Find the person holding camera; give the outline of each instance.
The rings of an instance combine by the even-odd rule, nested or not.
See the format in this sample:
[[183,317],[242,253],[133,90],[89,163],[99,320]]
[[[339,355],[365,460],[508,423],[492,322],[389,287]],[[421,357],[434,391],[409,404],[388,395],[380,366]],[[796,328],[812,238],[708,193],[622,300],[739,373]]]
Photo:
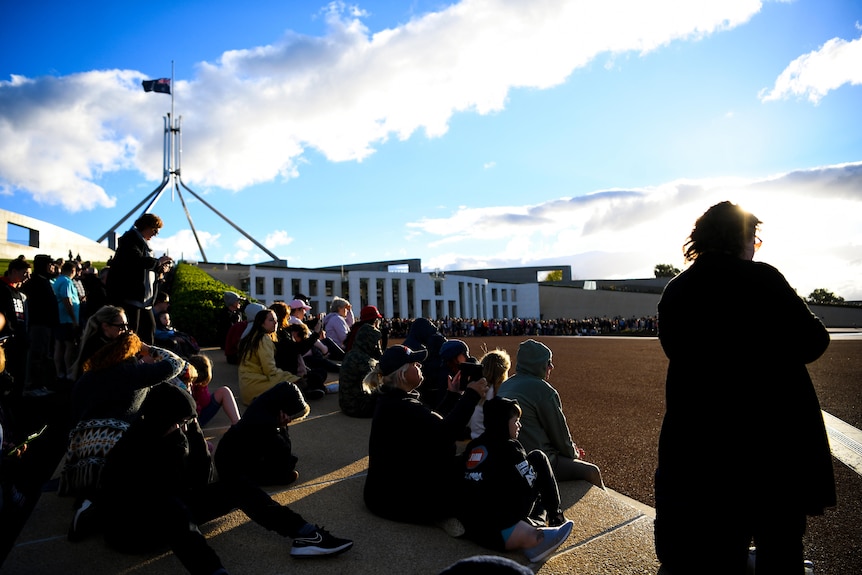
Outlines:
[[[462,365],[467,363],[478,364],[477,360],[471,356],[469,348],[464,341],[456,339],[444,340],[438,348],[436,369],[423,369],[423,372],[427,371],[428,378],[420,391],[422,401],[432,408],[440,413],[447,413],[458,399],[467,381],[462,379],[461,370]],[[430,356],[428,362],[434,362]]]
[[154,341],[155,320],[152,309],[156,294],[158,281],[173,267],[173,259],[166,255],[156,258],[149,244],[150,240],[158,234],[163,225],[161,218],[155,214],[145,213],[136,220],[133,227],[121,236],[111,264],[106,287],[110,303],[124,308],[130,329],[136,332],[143,342],[151,345]]
[[415,351],[400,344],[387,349],[371,373],[363,380],[367,392],[379,392],[369,440],[369,464],[364,490],[364,503],[373,514],[392,520],[419,524],[439,522],[452,518],[456,510],[459,463],[456,453],[456,440],[467,424],[477,403],[487,393],[488,385],[484,379],[470,383],[453,409],[445,417],[432,410],[420,401],[417,389],[423,381],[421,363],[427,356],[427,350]]

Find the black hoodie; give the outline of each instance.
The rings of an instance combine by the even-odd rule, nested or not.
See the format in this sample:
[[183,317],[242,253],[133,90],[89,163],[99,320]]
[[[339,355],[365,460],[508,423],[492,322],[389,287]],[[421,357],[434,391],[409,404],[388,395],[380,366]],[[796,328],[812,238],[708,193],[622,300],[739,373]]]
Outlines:
[[295,479],[294,472],[298,458],[292,454],[292,446],[288,428],[280,426],[280,411],[294,420],[303,418],[308,414],[309,408],[297,386],[289,382],[281,382],[254,399],[238,423],[232,426],[221,439],[215,454],[215,462],[220,478],[244,477],[259,485],[282,485],[290,483]]
[[485,402],[483,407],[485,432],[468,444],[462,457],[463,469],[460,491],[462,499],[458,516],[470,535],[491,533],[496,534],[528,516],[535,502],[536,492],[534,485],[536,478],[535,471],[528,461],[526,452],[518,440],[510,438],[509,421],[516,413],[517,402],[508,398],[496,397]]

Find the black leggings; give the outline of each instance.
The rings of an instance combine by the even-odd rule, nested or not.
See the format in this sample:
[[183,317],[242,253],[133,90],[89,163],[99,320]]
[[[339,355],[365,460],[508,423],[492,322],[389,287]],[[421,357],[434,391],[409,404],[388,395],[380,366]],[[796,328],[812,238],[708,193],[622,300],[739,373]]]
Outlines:
[[166,543],[192,575],[209,575],[223,567],[221,561],[197,526],[224,515],[238,507],[251,519],[260,525],[285,537],[295,537],[306,522],[299,514],[273,500],[265,491],[242,479],[228,481],[219,481],[188,491],[181,495],[159,497],[153,496],[136,499],[127,496],[121,501],[105,501],[105,511],[113,517],[106,522],[106,540],[109,545],[123,552],[137,553],[150,551]]

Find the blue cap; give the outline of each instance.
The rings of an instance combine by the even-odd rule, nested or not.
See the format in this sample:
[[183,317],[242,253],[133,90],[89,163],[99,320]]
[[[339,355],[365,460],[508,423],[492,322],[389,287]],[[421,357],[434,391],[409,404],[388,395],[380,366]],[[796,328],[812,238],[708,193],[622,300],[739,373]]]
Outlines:
[[442,344],[439,353],[440,357],[445,361],[451,360],[456,358],[462,354],[469,357],[469,349],[467,345],[464,341],[456,339],[451,339]]
[[427,358],[428,354],[426,349],[415,351],[403,345],[395,345],[388,348],[383,354],[379,362],[379,367],[381,372],[384,376],[389,375],[394,372],[402,366],[409,363],[421,363]]

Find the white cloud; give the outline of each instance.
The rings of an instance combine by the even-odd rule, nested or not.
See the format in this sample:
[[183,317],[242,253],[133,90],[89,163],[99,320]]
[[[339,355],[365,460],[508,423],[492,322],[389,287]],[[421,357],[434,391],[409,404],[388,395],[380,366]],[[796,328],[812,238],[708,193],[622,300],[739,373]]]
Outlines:
[[287,231],[281,230],[277,230],[267,235],[263,243],[267,248],[271,249],[275,247],[290,245],[294,240],[294,238],[290,237]]
[[[149,242],[154,252],[158,255],[166,254],[177,260],[181,259],[194,260],[201,258],[200,249],[192,231],[188,229],[184,229],[171,236],[158,235]],[[205,252],[210,248],[218,248],[221,234],[197,230],[198,239]]]
[[[257,183],[297,177],[305,149],[315,148],[332,161],[362,161],[391,136],[404,139],[420,130],[432,138],[446,133],[451,115],[462,110],[485,114],[504,108],[509,91],[520,86],[543,89],[560,84],[574,71],[602,54],[645,53],[677,40],[694,39],[745,23],[762,7],[757,0],[728,0],[682,3],[677,1],[581,3],[537,0],[527,3],[509,0],[467,0],[396,27],[371,34],[361,19],[365,13],[341,3],[332,3],[325,13],[328,28],[325,37],[313,37],[289,33],[273,44],[225,52],[218,61],[200,63],[196,78],[174,82],[174,94],[185,125],[196,127],[185,135],[184,174],[191,184],[239,190]],[[111,70],[31,79],[18,76],[0,83],[0,189],[23,191],[44,205],[61,205],[71,211],[113,206],[116,200],[99,183],[102,173],[133,168],[155,182],[161,178],[163,121],[167,96],[143,92],[139,83],[146,76],[134,70]]]
[[759,96],[763,102],[785,99],[791,96],[805,97],[810,101],[816,104],[831,91],[837,89],[846,84],[855,85],[862,84],[862,37],[848,42],[839,38],[832,38],[817,50],[801,56],[796,59],[780,74],[771,90],[762,90]]
[[[651,278],[655,264],[666,263],[683,268],[682,247],[697,217],[716,202],[728,200],[738,203],[761,219],[763,246],[756,259],[775,265],[803,296],[822,286],[847,299],[862,299],[862,222],[862,162],[793,172],[762,179],[723,179],[674,181],[661,186],[631,190],[611,190],[576,198],[564,198],[536,205],[480,209],[464,207],[444,218],[427,218],[407,223],[408,227],[423,234],[421,241],[433,246],[445,246],[449,252],[426,260],[425,265],[445,269],[462,269],[569,263],[576,278]],[[497,250],[490,256],[476,256],[487,241]]]

